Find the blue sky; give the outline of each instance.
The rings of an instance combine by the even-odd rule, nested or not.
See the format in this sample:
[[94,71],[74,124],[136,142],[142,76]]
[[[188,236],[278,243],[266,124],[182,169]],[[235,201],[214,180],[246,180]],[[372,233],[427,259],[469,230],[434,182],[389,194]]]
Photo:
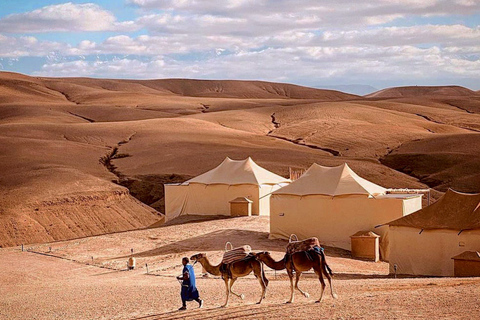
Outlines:
[[476,0],[287,0],[192,0],[58,1],[54,0],[36,1],[0,0],[0,70],[19,72],[36,76],[74,76],[147,79],[158,78],[235,79],[277,81],[318,87],[336,85],[361,84],[381,88],[406,85],[460,85],[476,90],[480,90],[480,1]]

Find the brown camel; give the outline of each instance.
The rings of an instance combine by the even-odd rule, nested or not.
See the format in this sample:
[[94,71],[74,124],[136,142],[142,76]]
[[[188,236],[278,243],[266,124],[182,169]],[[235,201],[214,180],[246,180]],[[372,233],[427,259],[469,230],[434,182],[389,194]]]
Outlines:
[[[333,288],[331,277],[333,275],[331,270],[326,262],[325,257],[323,252],[319,253],[311,249],[308,253],[304,251],[294,253],[290,256],[286,254],[282,260],[276,261],[272,258],[269,252],[261,252],[256,254],[257,258],[272,269],[277,270],[287,269],[287,272],[290,279],[291,289],[291,293],[290,300],[286,303],[292,303],[294,300],[294,288],[308,298],[309,294],[298,287],[299,280],[302,273],[313,268],[319,278],[321,285],[321,291],[320,298],[316,301],[317,303],[321,302],[326,284],[323,278],[322,272],[328,280],[333,298],[337,299],[338,297]],[[295,287],[293,283],[294,273],[296,278]]]
[[226,299],[225,304],[221,307],[227,307],[230,293],[244,300],[244,295],[235,293],[232,289],[233,285],[238,278],[246,276],[252,272],[259,281],[262,288],[262,293],[260,299],[256,304],[260,304],[265,297],[268,284],[268,280],[265,275],[263,268],[263,264],[259,261],[257,259],[255,255],[250,255],[245,259],[226,265],[221,263],[214,267],[209,261],[205,253],[198,253],[190,258],[192,261],[200,263],[208,273],[217,276],[221,276],[225,283],[226,289]]

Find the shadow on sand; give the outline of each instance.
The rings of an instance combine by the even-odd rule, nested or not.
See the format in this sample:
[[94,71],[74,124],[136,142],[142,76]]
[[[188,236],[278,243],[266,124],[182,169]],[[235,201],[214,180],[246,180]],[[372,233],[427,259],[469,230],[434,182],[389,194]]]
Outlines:
[[170,320],[179,319],[212,319],[216,318],[229,319],[236,319],[246,317],[250,318],[263,319],[269,318],[271,314],[284,310],[290,314],[294,314],[295,311],[304,307],[309,304],[314,305],[313,301],[304,303],[287,304],[283,303],[265,303],[260,305],[254,304],[247,304],[239,306],[232,306],[225,308],[218,307],[201,309],[188,309],[185,311],[173,311],[135,318],[135,320],[141,320],[166,319]]
[[159,228],[166,227],[176,225],[182,225],[187,224],[207,221],[216,220],[235,219],[235,217],[228,216],[222,215],[183,215],[185,216],[180,216],[174,219],[164,223],[157,225],[157,223],[153,224],[147,228],[156,228],[161,227]]
[[[284,252],[289,241],[281,239],[268,239],[268,232],[263,232],[240,229],[224,229],[215,231],[202,235],[175,242],[150,250],[141,252],[134,254],[135,257],[151,257],[193,251],[201,252],[214,251],[221,251],[225,249],[225,244],[227,241],[232,243],[234,247],[242,246],[247,244],[251,246],[253,251],[267,251]],[[337,257],[351,258],[350,252],[342,249],[330,247],[325,247],[326,256]],[[113,258],[118,259],[129,257],[129,255]]]
[[334,280],[350,280],[371,279],[393,279],[394,277],[393,275],[381,274],[370,274],[350,273],[334,273]]

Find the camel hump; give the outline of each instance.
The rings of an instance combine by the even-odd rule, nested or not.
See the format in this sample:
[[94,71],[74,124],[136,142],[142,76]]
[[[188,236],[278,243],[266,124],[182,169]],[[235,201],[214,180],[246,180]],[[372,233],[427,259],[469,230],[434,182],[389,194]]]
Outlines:
[[292,254],[296,252],[304,251],[308,251],[315,248],[316,247],[320,248],[321,247],[318,238],[314,237],[302,240],[292,241],[292,237],[291,235],[289,243],[287,246],[286,250],[287,254]]
[[249,245],[245,245],[240,247],[234,248],[230,245],[232,249],[226,251],[223,256],[222,263],[227,264],[242,260],[247,258],[251,253],[251,248]]

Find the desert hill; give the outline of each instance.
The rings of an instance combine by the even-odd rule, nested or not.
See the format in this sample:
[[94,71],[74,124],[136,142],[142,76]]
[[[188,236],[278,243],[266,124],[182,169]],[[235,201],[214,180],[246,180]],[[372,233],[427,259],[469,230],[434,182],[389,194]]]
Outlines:
[[[252,81],[217,81],[176,79],[154,80],[128,80],[73,78],[40,78],[10,73],[0,73],[0,207],[0,246],[8,246],[23,243],[52,241],[139,228],[161,223],[163,206],[163,183],[182,181],[211,169],[228,156],[237,160],[249,156],[262,166],[278,174],[287,175],[289,167],[306,169],[314,162],[324,165],[336,165],[346,162],[363,177],[386,187],[404,187],[423,188],[429,185],[441,191],[453,185],[462,191],[474,191],[478,187],[471,172],[480,172],[480,164],[475,153],[466,152],[467,145],[455,149],[449,139],[475,142],[480,130],[480,99],[455,95],[389,98],[364,98],[336,91],[307,88],[293,85]],[[453,165],[446,169],[437,156],[452,148],[457,163],[468,163],[469,171]],[[417,161],[408,161],[412,168],[404,170],[405,156],[415,152]],[[425,166],[432,179],[424,179]]]
[[[478,192],[480,189],[480,172],[478,168],[480,161],[480,134],[457,134],[453,135],[444,135],[410,142],[401,146],[387,155],[381,162],[397,170],[419,178],[423,182],[442,191],[446,191],[449,187],[466,192]],[[432,163],[437,164],[432,167]]]
[[331,101],[361,98],[359,96],[328,89],[318,89],[283,83],[276,83],[260,81],[220,80],[169,79],[151,80],[115,80],[80,78],[46,78],[42,81],[48,86],[55,87],[56,90],[61,91],[68,95],[82,87],[90,88],[88,90],[119,92],[124,92],[159,95],[174,95],[194,97],[234,98],[243,99],[273,99],[278,98],[327,100]]
[[40,103],[45,102],[55,102],[63,100],[62,94],[57,91],[47,88],[42,81],[36,78],[14,73],[4,72],[0,72],[0,101],[3,105],[11,103],[20,103],[28,101],[28,99],[33,99]]
[[429,96],[433,97],[444,96],[448,97],[457,96],[462,96],[467,97],[476,95],[476,92],[466,88],[459,86],[406,86],[404,87],[397,87],[384,89],[367,95],[364,97],[371,98],[383,98],[381,99],[389,98],[416,97]]

